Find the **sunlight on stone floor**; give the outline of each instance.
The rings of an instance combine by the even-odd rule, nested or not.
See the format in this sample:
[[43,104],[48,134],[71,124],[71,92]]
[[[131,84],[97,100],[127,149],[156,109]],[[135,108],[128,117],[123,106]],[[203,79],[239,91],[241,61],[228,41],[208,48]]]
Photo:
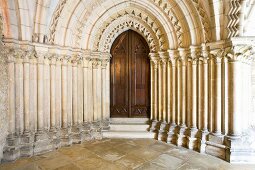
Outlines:
[[153,170],[160,169],[166,169],[170,170],[173,169],[184,170],[188,169],[193,170],[205,170],[224,169],[242,170],[255,169],[255,165],[232,165],[224,161],[211,156],[199,154],[199,153],[172,145],[151,139],[105,139],[101,141],[94,141],[62,148],[58,150],[41,155],[28,158],[23,158],[11,163],[5,163],[0,165],[0,170],[12,170],[10,169],[27,170],[56,169],[63,170],[96,169],[108,170],[131,169],[138,169],[136,170],[145,169]]

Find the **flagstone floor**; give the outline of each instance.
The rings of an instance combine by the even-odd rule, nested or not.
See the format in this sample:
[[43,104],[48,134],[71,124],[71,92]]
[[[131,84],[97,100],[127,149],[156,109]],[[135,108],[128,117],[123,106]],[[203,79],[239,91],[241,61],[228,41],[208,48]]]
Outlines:
[[8,163],[4,163],[0,165],[0,170],[44,170],[48,169],[67,170],[93,169],[100,170],[122,170],[128,169],[147,170],[161,170],[165,169],[169,170],[173,169],[184,170],[217,170],[215,169],[224,170],[250,170],[255,169],[255,165],[232,165],[220,159],[207,155],[200,154],[194,151],[161,142],[151,139],[104,139],[100,141],[95,141],[74,145],[70,147],[64,147],[58,150],[41,155],[28,158],[22,158],[14,162]]

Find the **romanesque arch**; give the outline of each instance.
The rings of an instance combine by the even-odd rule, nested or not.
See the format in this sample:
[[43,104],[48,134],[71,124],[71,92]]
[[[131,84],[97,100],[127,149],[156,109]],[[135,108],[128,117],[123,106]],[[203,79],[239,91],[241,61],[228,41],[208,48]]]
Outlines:
[[4,38],[0,38],[1,44],[7,52],[1,53],[1,58],[8,59],[5,69],[9,81],[3,81],[8,88],[8,106],[5,104],[5,113],[0,122],[8,122],[8,129],[4,128],[0,141],[5,141],[4,151],[0,151],[0,158],[7,160],[12,160],[22,156],[28,156],[86,140],[102,138],[100,128],[109,129],[109,63],[111,56],[109,52],[111,46],[116,37],[126,30],[131,29],[137,32],[145,38],[150,48],[151,80],[151,133],[158,133],[158,139],[201,152],[211,154],[232,162],[255,159],[253,155],[239,156],[247,152],[247,148],[242,148],[244,139],[243,132],[254,124],[255,118],[250,104],[252,83],[250,70],[254,55],[254,37],[248,37],[254,34],[254,1],[250,0],[239,1],[233,0],[212,3],[200,0],[96,0],[84,0],[32,1],[1,1],[0,3],[3,29],[0,25],[0,31],[3,31]]

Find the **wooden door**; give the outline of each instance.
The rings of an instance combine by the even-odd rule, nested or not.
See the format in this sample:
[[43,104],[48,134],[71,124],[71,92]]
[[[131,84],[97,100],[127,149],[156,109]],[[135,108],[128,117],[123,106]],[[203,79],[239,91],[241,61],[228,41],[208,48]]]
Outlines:
[[120,35],[114,42],[111,51],[112,56],[111,63],[111,74],[111,96],[110,103],[111,117],[149,117],[150,111],[150,63],[148,55],[149,53],[149,48],[146,42],[142,36],[132,30],[128,30]]

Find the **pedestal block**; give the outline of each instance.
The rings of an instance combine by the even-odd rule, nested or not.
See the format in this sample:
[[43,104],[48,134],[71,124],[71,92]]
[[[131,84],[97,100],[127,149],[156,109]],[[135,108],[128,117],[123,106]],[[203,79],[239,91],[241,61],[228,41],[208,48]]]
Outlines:
[[167,141],[168,133],[169,126],[166,122],[162,122],[160,125],[159,131],[158,134],[158,140],[165,141],[166,142]]

